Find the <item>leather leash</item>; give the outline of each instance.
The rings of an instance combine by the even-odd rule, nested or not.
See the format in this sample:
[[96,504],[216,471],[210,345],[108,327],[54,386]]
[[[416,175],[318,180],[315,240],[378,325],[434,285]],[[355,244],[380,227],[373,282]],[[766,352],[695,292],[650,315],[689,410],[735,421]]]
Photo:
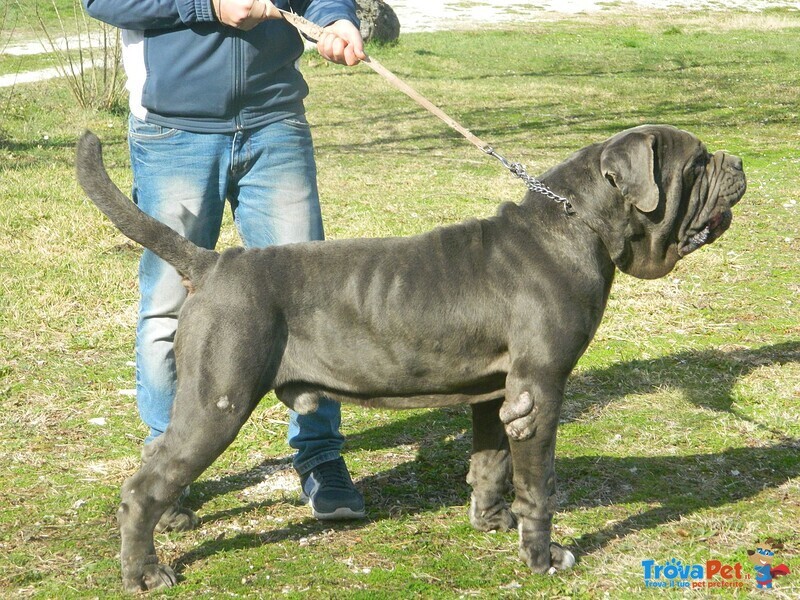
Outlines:
[[[384,78],[389,83],[436,116],[483,152],[499,160],[512,174],[521,179],[531,191],[541,194],[558,203],[562,204],[568,216],[575,213],[569,200],[553,192],[537,179],[527,174],[523,166],[519,163],[510,162],[498,153],[488,144],[460,124],[385,67],[373,57],[368,56],[362,62]],[[283,18],[292,25],[300,32],[313,41],[318,41],[324,32],[323,28],[295,13],[281,9],[277,9]]]

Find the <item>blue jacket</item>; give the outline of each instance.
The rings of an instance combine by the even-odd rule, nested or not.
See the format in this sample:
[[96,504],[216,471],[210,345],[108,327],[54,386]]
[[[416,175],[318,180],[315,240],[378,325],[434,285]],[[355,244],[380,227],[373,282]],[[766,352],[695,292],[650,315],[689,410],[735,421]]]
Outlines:
[[[303,51],[303,42],[295,29],[284,20],[268,20],[247,32],[223,25],[216,20],[209,0],[83,0],[87,12],[93,17],[122,29],[123,53],[132,114],[150,123],[197,132],[227,132],[258,127],[305,112],[302,103],[309,89],[296,65]],[[291,0],[293,9],[318,25],[325,26],[345,18],[358,26],[354,0]],[[273,4],[283,9],[290,9],[290,0],[275,0]]]

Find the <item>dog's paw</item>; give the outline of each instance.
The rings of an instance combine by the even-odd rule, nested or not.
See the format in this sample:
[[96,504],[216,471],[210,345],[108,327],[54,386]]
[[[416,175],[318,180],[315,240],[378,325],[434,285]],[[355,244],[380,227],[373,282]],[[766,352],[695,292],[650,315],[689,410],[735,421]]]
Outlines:
[[173,587],[177,584],[177,578],[175,573],[172,568],[167,565],[159,564],[154,565],[150,565],[144,569],[143,578],[142,580],[146,590],[153,590],[162,588]]
[[575,556],[568,550],[559,544],[551,543],[550,546],[550,552],[551,566],[547,573],[552,575],[559,571],[571,568],[575,565],[576,561]]
[[173,569],[167,565],[157,563],[145,565],[140,574],[134,577],[128,577],[124,578],[123,583],[124,590],[128,593],[135,593],[173,587],[177,584],[177,577]]
[[199,523],[200,519],[193,511],[185,507],[178,505],[173,505],[164,512],[155,528],[156,532],[162,533],[171,531],[176,532],[188,531],[195,528]]
[[534,573],[547,574],[552,575],[559,571],[568,569],[575,565],[576,561],[575,556],[568,550],[562,546],[556,543],[548,543],[542,546],[534,543],[527,543],[523,541],[520,545],[519,554],[521,559]]
[[512,440],[521,441],[531,438],[535,434],[537,409],[532,396],[529,392],[525,391],[520,394],[516,399],[507,399],[502,405],[500,411],[500,417],[505,426],[506,433]]
[[513,512],[504,504],[489,508],[490,509],[479,510],[474,503],[470,505],[469,516],[472,527],[479,531],[505,531],[512,530],[517,528],[517,519]]

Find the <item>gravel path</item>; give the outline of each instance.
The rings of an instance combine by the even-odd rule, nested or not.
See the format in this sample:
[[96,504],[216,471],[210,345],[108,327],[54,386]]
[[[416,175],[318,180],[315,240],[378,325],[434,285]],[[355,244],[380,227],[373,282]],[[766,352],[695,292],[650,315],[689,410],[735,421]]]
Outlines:
[[598,12],[613,10],[618,11],[627,3],[632,9],[641,8],[658,9],[727,10],[738,9],[756,12],[777,7],[800,9],[800,2],[793,1],[727,0],[723,1],[705,0],[627,0],[622,4],[600,0],[568,0],[564,1],[530,0],[388,0],[389,5],[395,10],[400,21],[402,32],[427,31],[445,29],[456,23],[478,25],[482,23],[535,20],[542,12],[573,14]]

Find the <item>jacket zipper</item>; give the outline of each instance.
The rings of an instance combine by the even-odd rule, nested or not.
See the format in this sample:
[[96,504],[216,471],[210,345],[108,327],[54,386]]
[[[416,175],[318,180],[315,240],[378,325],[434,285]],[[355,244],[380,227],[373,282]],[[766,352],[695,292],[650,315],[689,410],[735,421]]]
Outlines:
[[233,105],[235,112],[235,127],[237,131],[242,131],[244,127],[241,120],[241,101],[244,85],[243,80],[244,76],[243,55],[243,41],[239,34],[235,34],[233,50],[233,63],[234,61],[233,75],[234,79],[233,84]]

